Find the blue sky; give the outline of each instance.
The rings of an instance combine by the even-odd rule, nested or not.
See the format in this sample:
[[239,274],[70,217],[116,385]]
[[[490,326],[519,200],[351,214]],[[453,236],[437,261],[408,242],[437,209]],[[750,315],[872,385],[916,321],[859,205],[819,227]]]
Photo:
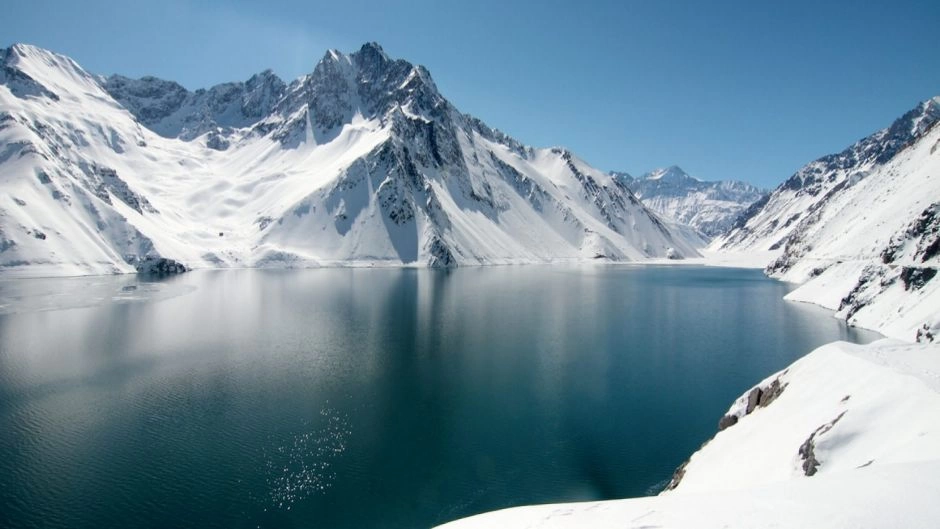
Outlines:
[[310,71],[329,47],[351,52],[367,41],[378,41],[391,56],[427,66],[444,95],[461,109],[533,146],[566,145],[596,167],[638,173],[676,163],[701,179],[741,179],[771,188],[813,158],[835,151],[884,126],[922,100],[940,94],[940,47],[936,29],[940,24],[940,1],[851,2],[847,1],[580,2],[542,1],[364,1],[200,2],[189,0],[103,2],[99,0],[56,2],[33,0],[4,5],[0,29],[0,46],[25,41],[71,56],[93,73],[168,77],[192,89],[245,78],[269,67],[287,81]]

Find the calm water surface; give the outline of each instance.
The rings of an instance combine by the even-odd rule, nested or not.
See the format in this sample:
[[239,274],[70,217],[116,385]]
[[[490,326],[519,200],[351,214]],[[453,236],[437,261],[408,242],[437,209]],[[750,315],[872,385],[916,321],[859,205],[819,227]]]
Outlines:
[[527,267],[468,268],[449,272],[425,270],[199,271],[148,284],[131,277],[3,281],[0,289],[0,527],[190,527],[421,528],[487,510],[529,503],[617,498],[655,492],[687,456],[714,433],[718,419],[738,394],[818,345],[834,340],[870,341],[878,335],[848,328],[817,307],[781,301],[790,286],[763,278],[760,271],[693,267]]

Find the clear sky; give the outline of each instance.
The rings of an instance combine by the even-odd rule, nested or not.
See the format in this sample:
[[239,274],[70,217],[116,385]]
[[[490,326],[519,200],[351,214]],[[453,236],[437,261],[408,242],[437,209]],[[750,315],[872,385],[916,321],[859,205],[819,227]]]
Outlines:
[[569,1],[412,0],[405,2],[353,0],[322,2],[311,0],[214,2],[187,0],[63,1],[30,0],[6,3],[0,19],[0,46],[26,41],[71,56],[93,73],[170,78],[191,89],[247,77],[269,67],[287,81],[310,71],[328,48],[354,52],[365,41],[378,41],[389,55],[427,66],[443,94],[462,110],[532,146],[566,145],[596,167],[640,174],[656,167],[676,164],[704,180],[736,178],[772,188],[813,158],[838,150],[884,126],[921,101],[940,93],[940,0],[863,2],[849,1]]

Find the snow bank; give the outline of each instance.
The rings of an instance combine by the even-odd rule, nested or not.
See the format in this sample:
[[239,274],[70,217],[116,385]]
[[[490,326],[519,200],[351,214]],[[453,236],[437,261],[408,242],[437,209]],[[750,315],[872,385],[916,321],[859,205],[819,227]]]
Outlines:
[[[766,388],[775,382],[784,390],[770,403],[746,413],[751,390],[738,399],[729,410],[739,421],[723,430],[691,457],[676,488],[659,496],[612,501],[521,507],[479,515],[440,526],[452,529],[495,527],[557,528],[580,527],[752,528],[757,527],[829,528],[936,527],[940,518],[940,504],[936,500],[936,490],[940,490],[940,346],[906,344],[889,339],[863,346],[839,342],[823,346],[756,386]],[[806,462],[812,456],[816,469],[809,477]]]

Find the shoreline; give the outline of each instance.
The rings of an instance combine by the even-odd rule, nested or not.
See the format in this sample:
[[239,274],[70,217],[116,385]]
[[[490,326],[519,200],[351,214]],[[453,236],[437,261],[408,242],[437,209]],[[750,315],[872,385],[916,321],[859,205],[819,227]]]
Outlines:
[[[635,527],[701,528],[806,527],[828,528],[933,527],[940,516],[940,507],[932,494],[940,485],[940,355],[940,345],[911,344],[885,338],[864,346],[837,341],[817,348],[782,371],[768,377],[754,388],[777,383],[784,387],[773,401],[746,414],[751,388],[732,404],[727,414],[741,417],[717,434],[690,457],[677,488],[657,495],[615,500],[516,507],[472,516],[440,525],[438,529],[520,528]],[[817,465],[812,474],[806,473],[806,451]]]

